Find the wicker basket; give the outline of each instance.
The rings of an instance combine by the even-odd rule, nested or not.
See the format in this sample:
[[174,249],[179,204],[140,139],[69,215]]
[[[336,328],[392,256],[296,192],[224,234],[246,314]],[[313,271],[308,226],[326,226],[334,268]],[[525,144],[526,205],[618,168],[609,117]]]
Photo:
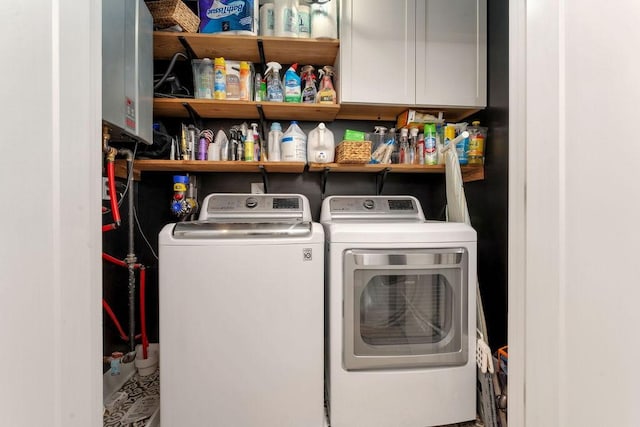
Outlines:
[[343,141],[336,147],[336,163],[368,163],[371,158],[371,141]]
[[189,9],[189,7],[180,0],[161,0],[159,1],[151,1],[146,3],[150,12],[153,17],[154,25],[159,28],[166,28],[174,25],[178,25],[186,32],[197,33],[200,22],[200,18]]

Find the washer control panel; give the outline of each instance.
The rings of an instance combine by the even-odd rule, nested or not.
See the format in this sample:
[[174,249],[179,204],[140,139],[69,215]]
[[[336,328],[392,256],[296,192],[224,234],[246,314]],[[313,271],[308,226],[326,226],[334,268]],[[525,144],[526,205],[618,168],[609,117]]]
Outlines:
[[297,218],[307,220],[311,216],[308,202],[303,195],[293,194],[212,194],[205,197],[199,220],[232,219],[234,218],[243,219],[247,218],[276,220],[280,218],[285,219]]

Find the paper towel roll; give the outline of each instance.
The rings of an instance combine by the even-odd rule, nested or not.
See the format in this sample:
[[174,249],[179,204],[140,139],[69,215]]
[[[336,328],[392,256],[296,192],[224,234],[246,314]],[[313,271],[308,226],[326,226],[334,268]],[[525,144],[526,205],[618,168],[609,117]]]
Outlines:
[[311,38],[326,38],[335,39],[338,37],[337,32],[337,0],[329,0],[328,2],[320,4],[315,2],[311,6]]

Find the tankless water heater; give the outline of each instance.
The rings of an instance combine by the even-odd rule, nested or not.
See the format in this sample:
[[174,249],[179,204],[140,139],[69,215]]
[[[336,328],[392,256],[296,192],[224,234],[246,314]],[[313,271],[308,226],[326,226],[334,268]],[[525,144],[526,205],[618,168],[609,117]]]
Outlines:
[[143,0],[104,0],[102,4],[102,114],[103,122],[111,127],[112,140],[135,140],[148,144],[152,144],[153,74],[153,19]]

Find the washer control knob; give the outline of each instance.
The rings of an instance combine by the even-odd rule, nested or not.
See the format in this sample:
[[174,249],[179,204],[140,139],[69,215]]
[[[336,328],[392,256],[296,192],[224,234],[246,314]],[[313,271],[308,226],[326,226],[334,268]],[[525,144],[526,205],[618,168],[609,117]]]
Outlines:
[[250,197],[246,199],[245,206],[250,209],[255,208],[258,204],[258,203],[257,199],[253,197]]
[[363,203],[363,207],[368,210],[369,210],[373,209],[375,205],[374,201],[370,199],[366,199]]

